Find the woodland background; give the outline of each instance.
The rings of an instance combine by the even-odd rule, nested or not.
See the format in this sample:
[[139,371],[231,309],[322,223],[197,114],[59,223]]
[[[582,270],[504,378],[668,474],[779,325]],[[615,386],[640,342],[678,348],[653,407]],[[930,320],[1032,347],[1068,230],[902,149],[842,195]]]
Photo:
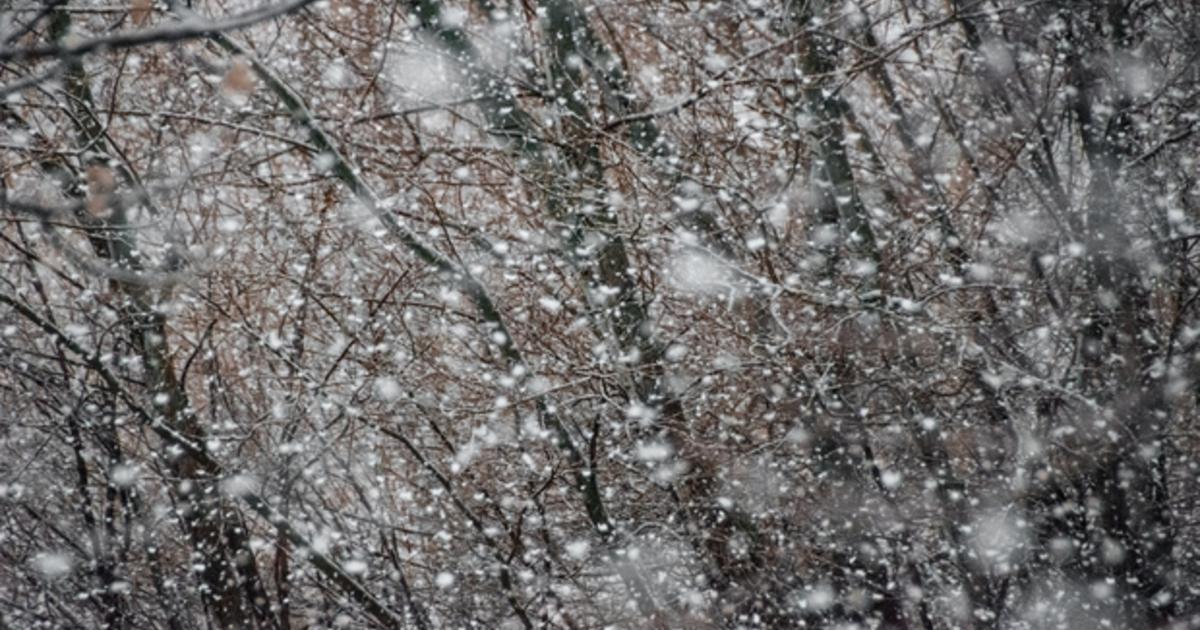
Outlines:
[[1200,9],[1193,0],[521,0],[260,0],[0,0],[0,628],[922,628],[1200,628],[1197,386],[1199,373]]

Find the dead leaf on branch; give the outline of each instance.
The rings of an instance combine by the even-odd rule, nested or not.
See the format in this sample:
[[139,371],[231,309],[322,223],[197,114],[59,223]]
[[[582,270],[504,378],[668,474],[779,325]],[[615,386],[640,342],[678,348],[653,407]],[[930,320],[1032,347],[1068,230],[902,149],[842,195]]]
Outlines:
[[111,169],[102,165],[92,165],[86,170],[87,192],[86,207],[89,213],[97,217],[104,217],[108,212],[109,200],[116,187],[115,177]]
[[245,60],[238,60],[229,69],[222,80],[220,89],[223,96],[234,104],[243,104],[255,87],[255,81],[252,69]]
[[137,26],[143,26],[148,22],[153,12],[153,0],[131,0],[129,14],[132,23]]

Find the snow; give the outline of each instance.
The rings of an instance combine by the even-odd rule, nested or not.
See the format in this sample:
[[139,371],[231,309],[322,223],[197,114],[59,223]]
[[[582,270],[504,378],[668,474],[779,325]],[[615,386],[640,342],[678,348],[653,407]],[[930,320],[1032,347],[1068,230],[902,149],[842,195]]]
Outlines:
[[582,560],[587,557],[591,547],[591,544],[585,540],[576,540],[565,545],[565,549],[569,556],[577,560]]
[[403,387],[397,379],[390,377],[381,377],[374,380],[374,387],[376,396],[381,400],[387,402],[397,401],[403,394]]
[[[1200,571],[1196,385],[1200,362],[1200,251],[1194,12],[1188,3],[986,3],[954,14],[954,2],[653,3],[323,2],[228,31],[139,45],[127,33],[211,23],[176,3],[138,3],[129,17],[120,8],[3,16],[3,206],[0,210],[0,531],[0,625],[7,627],[237,627],[218,597],[292,627],[660,627],[1061,630],[1187,626],[1198,597],[1186,578]],[[55,23],[72,42],[115,41],[65,60],[52,52]],[[247,1],[193,3],[215,21],[255,8]]]
[[254,476],[246,474],[234,474],[221,481],[221,492],[228,497],[235,498],[246,496],[255,492],[260,482]]
[[69,575],[75,567],[75,562],[72,556],[65,552],[58,551],[54,552],[42,552],[33,557],[32,564],[44,579],[53,580],[61,579]]
[[1028,524],[1010,510],[999,508],[980,513],[967,529],[970,535],[976,556],[981,563],[995,574],[1004,574],[1013,571],[1029,544]]
[[122,488],[127,488],[136,484],[139,476],[139,467],[135,464],[124,464],[114,466],[110,473],[110,481],[114,486]]
[[391,55],[387,70],[388,76],[396,89],[395,93],[400,102],[417,104],[446,102],[459,98],[463,89],[460,68],[448,55],[439,52],[433,43],[413,48],[403,53]]
[[672,450],[668,444],[662,443],[647,443],[638,446],[636,453],[637,458],[646,462],[660,462],[665,460],[671,456]]
[[668,277],[673,287],[683,292],[694,295],[723,295],[732,289],[735,276],[727,263],[716,255],[698,248],[683,248],[672,258],[668,268]]

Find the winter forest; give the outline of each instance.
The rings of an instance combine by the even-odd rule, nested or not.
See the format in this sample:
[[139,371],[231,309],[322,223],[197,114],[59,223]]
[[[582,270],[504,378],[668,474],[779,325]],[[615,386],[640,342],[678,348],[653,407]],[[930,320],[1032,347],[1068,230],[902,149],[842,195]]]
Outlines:
[[0,0],[0,629],[318,630],[327,628],[1077,630],[1200,629],[1200,4],[1178,0]]

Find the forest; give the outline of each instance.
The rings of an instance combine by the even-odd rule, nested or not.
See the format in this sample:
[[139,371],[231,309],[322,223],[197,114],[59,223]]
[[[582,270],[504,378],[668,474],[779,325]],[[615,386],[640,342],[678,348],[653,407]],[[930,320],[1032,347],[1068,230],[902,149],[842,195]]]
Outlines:
[[1200,13],[1196,0],[0,0],[0,629],[208,630],[485,629],[1181,630],[1200,627]]

